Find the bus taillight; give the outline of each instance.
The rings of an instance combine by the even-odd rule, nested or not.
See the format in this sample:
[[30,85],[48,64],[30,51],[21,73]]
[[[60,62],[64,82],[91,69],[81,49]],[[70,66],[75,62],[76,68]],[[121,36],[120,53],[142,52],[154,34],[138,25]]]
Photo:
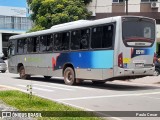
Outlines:
[[121,52],[118,56],[118,66],[121,68],[123,68],[123,54]]

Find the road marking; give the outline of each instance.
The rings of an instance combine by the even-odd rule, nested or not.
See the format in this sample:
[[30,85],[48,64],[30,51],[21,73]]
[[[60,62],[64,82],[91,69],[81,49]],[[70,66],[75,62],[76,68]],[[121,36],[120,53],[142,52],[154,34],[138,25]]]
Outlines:
[[62,88],[53,86],[43,85],[37,84],[33,84],[33,85],[45,87],[50,88],[60,89],[63,90],[72,91],[74,89]]
[[159,101],[160,98],[155,97],[143,96],[144,97],[154,99],[158,99]]
[[[99,115],[106,116],[106,114],[100,112],[96,112],[96,111],[91,109],[79,106],[69,103],[63,101],[59,101],[55,99],[46,97],[38,94],[36,94],[37,96],[47,99],[52,100],[58,103],[67,105],[73,107],[83,110],[90,111],[92,111],[99,114]],[[109,116],[111,117],[107,117],[107,119],[110,118],[116,120],[123,120],[123,119],[116,117]],[[102,116],[102,118],[103,118],[103,117]]]
[[148,86],[153,87],[151,86],[158,87],[159,89],[160,85],[160,84],[156,83],[143,83],[141,82],[137,83],[139,82],[126,81],[117,81],[119,80],[115,81],[117,80],[110,82],[111,83],[116,84],[120,85],[118,84],[123,85],[121,84],[130,85],[135,85],[144,86]]
[[127,96],[125,97],[132,96],[136,96],[147,95],[160,94],[160,92],[154,92],[152,93],[144,93],[132,94],[128,94],[116,95],[102,96],[96,96],[86,97],[72,98],[58,99],[56,100],[61,101],[66,101],[67,100],[68,101],[73,100],[77,100],[90,99],[104,98],[108,98],[119,97],[123,97]]
[[80,86],[73,86],[63,85],[51,83],[51,85],[56,86],[64,87],[69,88],[81,89],[88,90],[93,90],[91,88],[87,88]]
[[[34,89],[38,90],[50,92],[53,92],[53,90],[41,88],[35,87],[33,87],[32,90],[36,90]],[[16,85],[18,86],[27,88],[27,86],[25,85]]]

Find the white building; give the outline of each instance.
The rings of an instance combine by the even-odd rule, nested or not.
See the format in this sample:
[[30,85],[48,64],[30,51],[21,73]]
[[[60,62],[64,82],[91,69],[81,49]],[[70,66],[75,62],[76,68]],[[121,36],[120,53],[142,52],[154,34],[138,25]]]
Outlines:
[[31,28],[32,23],[30,19],[29,21],[28,15],[29,16],[28,10],[28,6],[26,0],[0,0],[0,33],[0,55],[1,57],[3,52],[5,56],[6,55],[7,55],[8,40],[10,36],[17,34],[21,34],[26,32],[27,30]]

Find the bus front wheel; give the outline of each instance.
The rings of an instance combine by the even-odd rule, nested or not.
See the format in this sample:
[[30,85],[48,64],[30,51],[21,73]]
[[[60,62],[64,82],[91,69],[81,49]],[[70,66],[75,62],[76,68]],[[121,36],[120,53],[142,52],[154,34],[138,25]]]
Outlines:
[[30,76],[26,74],[25,75],[25,70],[24,66],[21,66],[19,70],[19,74],[21,79],[28,79]]
[[75,74],[74,70],[70,67],[67,67],[64,71],[64,80],[65,84],[69,85],[73,85],[76,84]]

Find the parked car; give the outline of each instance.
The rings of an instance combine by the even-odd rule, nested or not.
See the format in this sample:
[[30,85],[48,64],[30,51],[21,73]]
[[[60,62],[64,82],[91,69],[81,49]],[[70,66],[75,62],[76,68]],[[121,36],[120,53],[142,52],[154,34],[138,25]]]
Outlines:
[[160,75],[160,61],[159,60],[160,58],[156,60],[155,67],[154,76],[156,76]]
[[0,59],[0,71],[3,73],[5,73],[7,69],[7,64],[3,61],[5,60]]

